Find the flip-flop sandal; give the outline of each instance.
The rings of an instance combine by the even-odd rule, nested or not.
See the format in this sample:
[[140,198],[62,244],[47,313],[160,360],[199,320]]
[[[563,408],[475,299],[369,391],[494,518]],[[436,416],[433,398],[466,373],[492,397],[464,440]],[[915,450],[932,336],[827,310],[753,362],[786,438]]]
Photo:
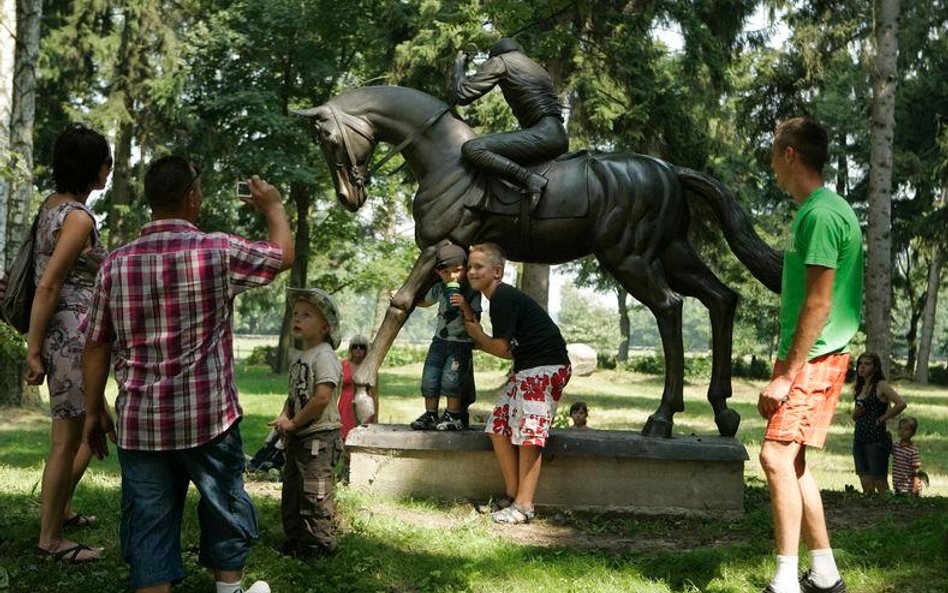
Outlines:
[[59,562],[79,564],[98,560],[98,556],[82,560],[77,557],[84,551],[94,552],[95,551],[92,547],[82,544],[77,544],[64,549],[54,551],[45,549],[38,546],[35,549],[36,554],[42,558],[50,559]]
[[93,527],[97,522],[97,518],[94,516],[78,513],[63,521],[63,527]]
[[509,507],[513,504],[514,500],[513,498],[507,495],[501,495],[503,496],[493,497],[489,500],[487,502],[475,503],[474,507],[476,512],[480,514],[484,514],[493,513]]
[[526,509],[514,503],[508,507],[500,510],[492,514],[493,521],[497,523],[515,525],[529,523],[535,516],[534,510],[530,509]]

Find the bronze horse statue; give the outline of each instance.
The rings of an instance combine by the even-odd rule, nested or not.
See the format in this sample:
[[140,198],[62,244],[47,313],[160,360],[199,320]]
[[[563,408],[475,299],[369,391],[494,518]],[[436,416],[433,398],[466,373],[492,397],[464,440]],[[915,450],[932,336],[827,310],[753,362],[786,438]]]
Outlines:
[[709,310],[712,327],[713,364],[708,396],[719,432],[727,437],[736,434],[741,416],[725,404],[731,393],[732,329],[738,297],[706,267],[687,240],[689,213],[684,194],[686,189],[703,198],[714,211],[733,252],[759,281],[779,293],[783,257],[760,239],[747,217],[723,185],[707,175],[643,155],[582,152],[567,155],[551,163],[535,165],[550,181],[535,214],[516,210],[523,201],[510,197],[511,190],[464,161],[460,146],[476,134],[439,99],[408,87],[368,86],[344,92],[319,107],[294,112],[310,118],[314,133],[330,168],[339,201],[355,213],[365,203],[368,165],[379,141],[396,145],[419,185],[412,203],[416,240],[421,252],[404,284],[392,299],[382,326],[353,381],[362,385],[375,385],[379,368],[394,339],[419,299],[433,282],[436,245],[446,239],[465,247],[490,240],[502,246],[513,261],[557,264],[594,254],[600,263],[630,294],[650,309],[658,323],[665,356],[665,382],[661,402],[642,430],[643,435],[671,437],[674,413],[683,410],[684,353],[682,339],[682,299],[679,294],[697,297]]

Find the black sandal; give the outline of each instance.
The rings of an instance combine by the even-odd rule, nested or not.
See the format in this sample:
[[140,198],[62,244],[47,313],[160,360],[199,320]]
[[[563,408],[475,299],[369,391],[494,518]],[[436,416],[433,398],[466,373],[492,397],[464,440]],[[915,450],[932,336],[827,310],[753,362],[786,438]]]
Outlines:
[[61,550],[48,550],[38,546],[35,549],[36,554],[42,558],[49,559],[60,562],[79,564],[94,561],[100,558],[96,556],[83,560],[79,560],[78,557],[83,551],[96,552],[92,547],[82,544],[77,544]]
[[63,520],[63,527],[77,527],[81,528],[94,526],[97,522],[97,518],[95,516],[87,515],[81,513],[77,513],[69,518]]

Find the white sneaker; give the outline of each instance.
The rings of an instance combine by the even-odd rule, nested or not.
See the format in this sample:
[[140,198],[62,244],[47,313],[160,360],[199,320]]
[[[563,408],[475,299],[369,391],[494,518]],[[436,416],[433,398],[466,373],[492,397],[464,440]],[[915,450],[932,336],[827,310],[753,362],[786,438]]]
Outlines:
[[271,590],[267,582],[263,581],[256,581],[249,587],[243,590],[246,593],[271,593]]

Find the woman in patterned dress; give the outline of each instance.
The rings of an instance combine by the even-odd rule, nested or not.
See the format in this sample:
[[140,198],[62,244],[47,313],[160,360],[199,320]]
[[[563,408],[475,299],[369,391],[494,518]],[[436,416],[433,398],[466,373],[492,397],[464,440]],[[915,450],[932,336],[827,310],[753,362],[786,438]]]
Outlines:
[[54,150],[53,169],[56,191],[46,199],[39,213],[34,244],[36,292],[32,307],[28,337],[27,382],[36,385],[47,381],[52,419],[51,447],[43,473],[41,523],[37,554],[69,562],[86,562],[99,558],[99,551],[64,538],[64,526],[90,526],[96,518],[71,512],[71,497],[91,458],[89,447],[81,444],[85,414],[81,362],[85,338],[78,328],[90,302],[96,273],[107,253],[101,242],[92,213],[85,203],[91,191],[104,188],[113,163],[107,140],[102,135],[80,124],[70,124],[58,137]]

